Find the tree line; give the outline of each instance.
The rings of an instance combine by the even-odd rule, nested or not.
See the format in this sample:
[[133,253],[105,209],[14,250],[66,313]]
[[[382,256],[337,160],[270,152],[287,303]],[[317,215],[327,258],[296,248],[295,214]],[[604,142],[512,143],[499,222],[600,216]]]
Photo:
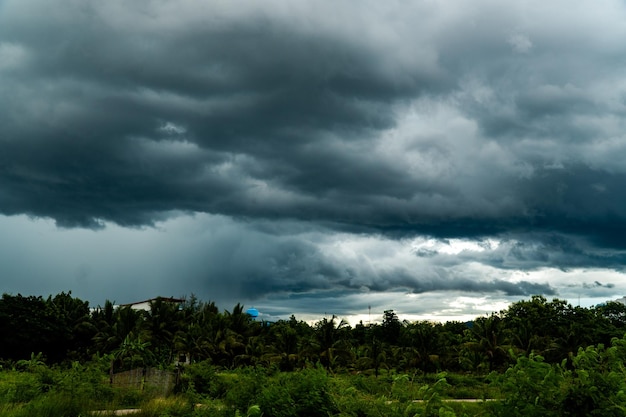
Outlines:
[[110,300],[100,307],[91,310],[88,303],[65,292],[49,297],[4,294],[0,300],[0,360],[6,363],[42,358],[50,364],[90,360],[96,357],[110,359],[111,372],[137,367],[168,366],[183,358],[192,362],[207,361],[216,367],[226,369],[261,366],[287,371],[303,369],[309,364],[319,364],[330,371],[370,372],[376,375],[387,370],[428,373],[441,371],[483,373],[502,371],[515,364],[519,356],[541,355],[546,363],[562,364],[572,360],[579,348],[601,344],[609,346],[613,338],[622,338],[626,330],[626,305],[612,302],[589,308],[572,305],[563,300],[537,296],[513,303],[507,309],[467,322],[401,321],[393,310],[384,311],[380,323],[351,325],[334,316],[309,324],[294,317],[270,323],[256,321],[245,312],[243,305],[237,304],[230,310],[220,310],[213,301],[204,302],[191,295],[180,305],[158,298],[152,302],[148,311],[133,310],[129,307],[116,307]]

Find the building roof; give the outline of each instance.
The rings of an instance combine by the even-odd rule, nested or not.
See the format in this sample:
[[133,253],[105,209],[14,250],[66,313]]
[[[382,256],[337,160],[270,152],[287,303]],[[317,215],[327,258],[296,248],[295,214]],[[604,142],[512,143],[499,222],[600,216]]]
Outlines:
[[182,303],[186,300],[183,299],[171,297],[157,297],[149,299],[125,304],[120,304],[119,307],[127,307],[127,306],[131,307],[135,305],[144,304],[148,304],[154,301],[161,300],[162,302],[173,303]]

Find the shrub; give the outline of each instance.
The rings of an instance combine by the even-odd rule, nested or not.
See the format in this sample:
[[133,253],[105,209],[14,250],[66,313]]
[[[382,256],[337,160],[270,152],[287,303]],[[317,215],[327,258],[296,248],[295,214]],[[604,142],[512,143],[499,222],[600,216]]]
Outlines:
[[67,395],[60,393],[53,393],[41,396],[8,414],[12,417],[78,417],[89,413],[89,407],[84,403],[79,402]]
[[130,408],[137,407],[142,401],[143,396],[141,391],[139,389],[129,388],[112,388],[113,396],[112,401],[118,406],[122,408]]
[[37,376],[32,374],[12,371],[2,373],[2,380],[0,380],[0,403],[10,404],[13,403],[23,403],[28,402],[34,399],[42,393],[42,387]]
[[217,377],[214,366],[207,361],[204,361],[186,366],[183,373],[181,375],[181,380],[177,389],[178,392],[187,392],[192,391],[201,395],[222,396],[224,393],[214,393],[217,382]]
[[573,366],[572,379],[563,403],[564,415],[571,416],[622,416],[626,413],[625,374],[619,349],[621,341],[614,341],[614,346],[605,350],[602,345],[597,347],[591,346],[585,349],[581,348],[573,359]]
[[271,378],[256,397],[255,404],[259,405],[265,417],[280,417],[303,416],[311,417],[332,415],[337,409],[329,391],[329,378],[323,369],[309,369],[291,373],[280,373]]
[[612,348],[606,349],[601,345],[580,348],[577,354],[571,358],[571,369],[566,368],[566,359],[559,365],[551,365],[544,362],[542,356],[532,355],[518,358],[516,365],[512,367],[499,379],[505,399],[492,407],[496,415],[509,416],[622,416],[626,414],[626,374],[623,364],[623,359],[626,352],[626,342],[622,339],[614,341]]
[[387,379],[381,377],[377,378],[373,376],[358,375],[352,379],[353,385],[359,390],[369,394],[376,395],[389,395],[389,385]]
[[219,374],[219,383],[225,392],[224,399],[226,404],[244,413],[251,405],[256,404],[255,399],[264,388],[274,383],[268,383],[267,378],[263,370],[248,369],[244,369],[234,373],[229,373]]
[[518,416],[522,417],[533,416],[561,416],[561,404],[566,382],[563,367],[549,364],[545,362],[542,356],[532,354],[528,357],[524,356],[518,358],[516,364],[508,369],[496,382],[500,385],[504,396],[504,400],[493,405],[494,412],[498,415],[509,417]]

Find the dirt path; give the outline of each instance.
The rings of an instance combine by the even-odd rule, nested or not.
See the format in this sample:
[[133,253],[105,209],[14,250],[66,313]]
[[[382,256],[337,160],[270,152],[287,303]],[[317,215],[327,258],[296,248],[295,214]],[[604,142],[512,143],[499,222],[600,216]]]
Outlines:
[[138,409],[120,409],[118,410],[102,410],[94,411],[90,414],[97,416],[103,416],[116,415],[114,416],[123,415],[127,415],[139,413],[142,410]]
[[[472,399],[441,399],[442,402],[482,402],[497,401],[497,399],[480,399],[474,398]],[[414,400],[412,402],[424,402],[427,400]]]

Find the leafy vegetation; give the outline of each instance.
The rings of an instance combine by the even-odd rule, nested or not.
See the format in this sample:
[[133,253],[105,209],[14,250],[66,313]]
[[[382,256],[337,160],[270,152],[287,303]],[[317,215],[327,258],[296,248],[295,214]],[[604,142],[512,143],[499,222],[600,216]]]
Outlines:
[[[574,307],[561,300],[537,296],[513,304],[506,310],[465,323],[402,322],[392,309],[384,312],[381,323],[351,325],[333,315],[310,325],[293,317],[270,324],[252,320],[238,303],[231,311],[220,311],[213,302],[204,303],[192,296],[180,305],[157,298],[147,312],[115,307],[111,301],[95,309],[67,292],[49,298],[3,295],[0,304],[0,416],[84,416],[95,410],[107,410],[136,407],[138,416],[474,416],[594,416],[617,416],[626,415],[626,337],[626,306],[615,303],[589,308]],[[166,396],[144,384],[122,387],[114,382],[114,376],[125,370],[155,368],[168,370],[174,381],[174,391]],[[449,399],[478,399],[474,402],[453,402]]]

